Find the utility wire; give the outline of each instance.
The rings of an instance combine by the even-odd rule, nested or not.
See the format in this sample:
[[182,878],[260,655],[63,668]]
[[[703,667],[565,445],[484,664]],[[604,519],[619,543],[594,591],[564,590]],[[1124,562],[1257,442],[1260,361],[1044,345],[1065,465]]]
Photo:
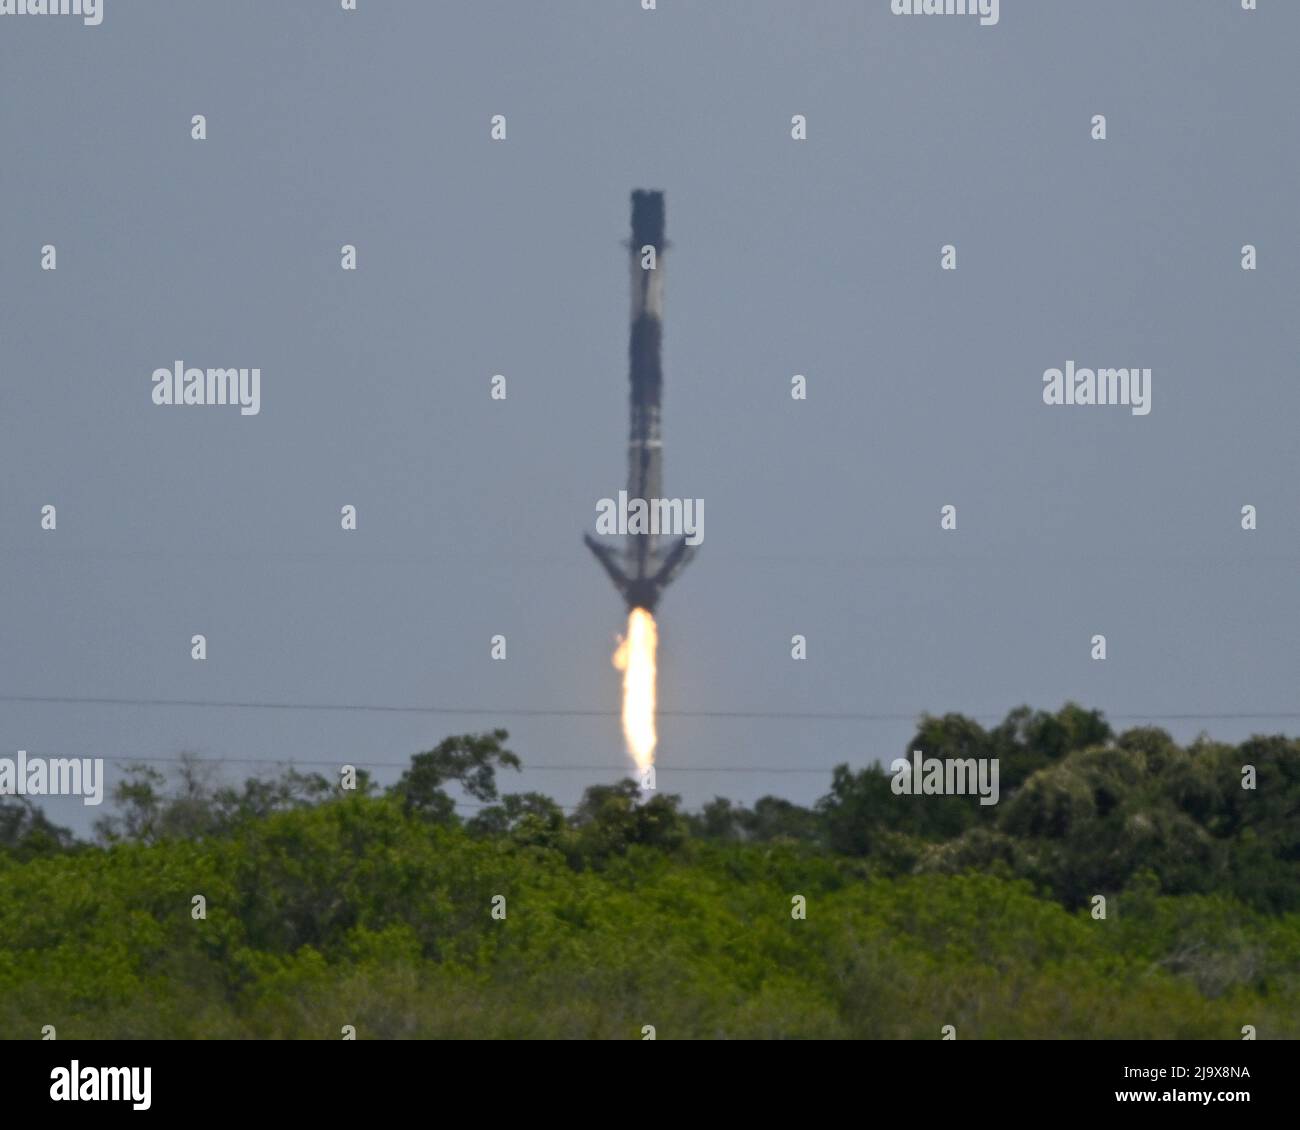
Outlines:
[[[619,711],[589,709],[420,706],[374,704],[312,703],[245,700],[219,700],[33,695],[0,695],[0,702],[75,705],[96,705],[347,712],[408,713],[440,715],[476,715],[512,717],[619,717]],[[917,721],[925,712],[755,711],[659,710],[657,717],[870,721]],[[1186,721],[1257,720],[1300,720],[1300,711],[1256,712],[1222,711],[1217,712],[1154,712],[1103,714],[1107,719],[1119,721],[1175,720]],[[970,713],[959,711],[945,711],[974,720],[1002,720],[1008,713]]]
[[[402,770],[408,767],[408,762],[388,762],[360,761],[345,757],[336,758],[254,757],[213,757],[198,755],[188,759],[183,755],[171,756],[145,756],[86,754],[38,754],[27,750],[28,757],[90,759],[98,758],[116,764],[181,764],[188,760],[197,765],[233,765],[340,766],[346,764],[361,768],[394,769]],[[679,765],[656,761],[656,770],[666,772],[805,774],[831,775],[833,767],[794,767]],[[635,770],[630,766],[622,767],[605,764],[526,764],[520,767],[522,772],[609,772],[635,778]],[[501,770],[503,775],[511,772],[508,767]]]

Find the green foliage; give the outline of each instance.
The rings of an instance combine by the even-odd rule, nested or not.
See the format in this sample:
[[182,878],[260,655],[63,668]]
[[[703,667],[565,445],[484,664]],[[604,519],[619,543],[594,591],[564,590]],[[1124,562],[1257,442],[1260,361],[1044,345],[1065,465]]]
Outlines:
[[[337,1039],[342,1023],[355,1024],[363,1037],[639,1037],[642,1024],[654,1023],[661,1038],[937,1037],[940,1024],[953,1023],[964,1038],[1159,1037],[1232,1038],[1247,1015],[1264,1036],[1300,1037],[1300,916],[1265,917],[1223,897],[1156,895],[1149,887],[1120,895],[1104,923],[1037,896],[1025,882],[976,875],[867,878],[858,863],[793,844],[697,844],[688,852],[632,843],[595,868],[574,868],[561,852],[428,823],[393,799],[358,797],[271,815],[230,838],[133,845],[0,864],[0,1034],[26,1037],[55,1022],[62,1037],[285,1037]],[[191,919],[191,896],[207,897],[207,919]],[[790,917],[793,894],[807,899],[807,921]],[[506,896],[507,919],[491,918],[491,899]]]
[[408,812],[417,813],[430,821],[446,823],[454,818],[454,801],[442,786],[456,780],[469,796],[483,802],[496,800],[495,771],[499,766],[519,769],[521,762],[514,753],[503,747],[509,733],[499,728],[489,733],[448,737],[433,750],[415,755],[394,790]]
[[[95,829],[104,842],[157,842],[162,840],[224,834],[248,820],[264,817],[274,812],[309,806],[331,794],[330,784],[318,774],[301,774],[291,769],[275,780],[249,778],[241,789],[213,788],[211,768],[194,755],[186,754],[179,759],[176,774],[177,788],[168,794],[163,791],[167,776],[148,764],[129,764],[124,777],[113,789],[112,798],[119,811],[98,821]],[[358,773],[358,792],[369,792],[371,787],[365,773]]]
[[[498,795],[495,770],[520,766],[502,731],[454,737],[417,756],[394,789],[343,791],[310,774],[217,789],[196,762],[182,764],[176,787],[143,765],[120,783],[98,847],[78,844],[25,802],[0,801],[0,1037],[33,1037],[52,1022],[62,1038],[337,1038],[348,1023],[363,1037],[639,1038],[642,1025],[655,1024],[659,1038],[935,1038],[948,1023],[964,1038],[1238,1038],[1244,1017],[1266,1038],[1300,1038],[1300,742],[1270,736],[1234,747],[1201,740],[1184,749],[1156,728],[1113,734],[1097,714],[1069,705],[1056,715],[1017,710],[991,731],[957,715],[924,719],[912,747],[936,757],[997,757],[1005,765],[1001,804],[981,807],[974,797],[897,797],[884,770],[837,768],[828,794],[811,810],[770,796],[747,808],[720,797],[690,816],[674,796],[643,797],[635,781],[589,788],[571,816],[540,793]],[[461,821],[451,788],[473,799],[474,815]],[[1087,909],[1094,894],[1107,896],[1107,917],[1094,920]],[[1243,765],[1255,766],[1258,789],[1241,789]],[[806,899],[806,920],[791,917],[793,896]],[[206,899],[206,918],[192,917],[193,896]],[[491,916],[495,896],[505,897],[506,918]]]
[[698,814],[685,814],[690,836],[724,842],[761,842],[818,843],[823,836],[817,813],[782,798],[764,795],[749,809],[720,796],[707,803]]
[[634,844],[671,851],[681,846],[688,833],[687,823],[679,812],[680,797],[657,794],[640,804],[641,790],[636,781],[626,779],[613,786],[591,786],[585,792],[572,822],[576,834],[570,844],[569,860],[599,866],[615,856],[623,856]]
[[28,798],[2,796],[0,800],[0,855],[8,854],[19,861],[69,850],[75,846],[75,839],[68,830],[55,825]]

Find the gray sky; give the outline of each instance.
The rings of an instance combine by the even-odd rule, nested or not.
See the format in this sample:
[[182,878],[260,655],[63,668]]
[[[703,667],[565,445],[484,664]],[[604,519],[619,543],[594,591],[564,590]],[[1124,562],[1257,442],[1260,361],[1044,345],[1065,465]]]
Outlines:
[[[223,0],[219,3],[108,1],[99,28],[69,17],[0,17],[0,569],[0,694],[430,706],[484,710],[448,715],[0,702],[0,753],[322,759],[402,764],[449,733],[505,725],[526,765],[607,765],[607,771],[530,773],[506,783],[574,802],[582,787],[626,772],[611,651],[625,613],[580,536],[625,478],[628,192],[639,186],[666,190],[665,491],[706,500],[706,540],[660,607],[660,790],[749,801],[769,791],[806,803],[827,790],[828,774],[783,772],[901,755],[920,711],[965,711],[991,723],[1018,702],[1051,709],[1072,698],[1112,715],[1150,715],[1180,738],[1297,730],[1297,704],[1296,307],[1298,5],[1265,0],[1249,14],[1234,0],[1003,0],[997,27],[960,17],[893,17],[887,0],[664,0],[649,14],[634,0],[444,3]],[[193,366],[261,366],[261,412],[153,405],[151,373],[180,359]],[[1044,406],[1042,371],[1065,365],[1153,369],[1153,411]],[[752,711],[861,712],[894,720],[753,719]],[[79,801],[57,801],[50,813],[85,829]],[[359,271],[340,271],[341,244],[358,246]],[[1262,715],[1205,721],[1155,718],[1181,713]],[[508,636],[508,661],[489,660],[490,635]],[[358,506],[359,531],[339,530],[342,504]],[[808,375],[809,400],[790,400],[791,374]],[[507,115],[508,141],[489,140],[489,117]],[[1092,114],[1108,115],[1108,141],[1089,139]],[[938,269],[942,244],[957,245],[958,271]],[[794,113],[808,116],[809,142],[789,139]],[[944,503],[959,507],[956,533],[938,529]],[[508,377],[508,401],[489,400],[489,377]],[[38,528],[44,503],[58,506],[58,532]],[[1239,269],[1246,242],[1259,246],[1259,271]],[[808,636],[809,660],[790,660],[793,633]],[[38,269],[44,243],[57,245],[57,272]],[[191,661],[189,639],[206,634],[209,660]],[[1108,638],[1106,661],[1089,658],[1093,632]],[[196,113],[208,116],[208,141],[189,139]],[[1240,530],[1245,503],[1258,507],[1259,530]],[[554,709],[607,715],[510,716]]]

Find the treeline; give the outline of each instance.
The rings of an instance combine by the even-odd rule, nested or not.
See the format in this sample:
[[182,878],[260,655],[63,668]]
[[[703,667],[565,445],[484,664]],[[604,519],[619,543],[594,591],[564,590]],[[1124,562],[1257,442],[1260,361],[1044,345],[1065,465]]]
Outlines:
[[660,1038],[843,1036],[934,1039],[947,1023],[967,1038],[1237,1038],[1248,1024],[1263,1038],[1300,1034],[1300,743],[1279,737],[1179,746],[1157,729],[1113,733],[1099,713],[1068,705],[1056,714],[1019,709],[990,731],[958,715],[925,718],[909,747],[939,758],[998,758],[1001,803],[983,807],[975,797],[896,795],[888,769],[836,769],[828,793],[810,808],[769,796],[748,807],[719,798],[693,813],[659,792],[644,801],[635,782],[589,788],[571,813],[540,793],[501,794],[498,778],[521,767],[504,731],[456,736],[417,756],[388,790],[359,772],[355,791],[319,775],[294,772],[233,787],[211,782],[201,761],[184,759],[173,778],[139,765],[120,782],[92,843],[80,842],[23,801],[0,802],[0,1036],[31,1038],[49,1023],[64,1037],[336,1037],[350,1023],[360,1036],[637,1037],[651,1024]]
[[[697,812],[683,812],[678,796],[654,793],[645,801],[635,781],[590,787],[569,815],[549,797],[533,792],[499,795],[498,774],[522,768],[504,730],[449,737],[432,750],[417,754],[394,786],[381,792],[406,813],[430,824],[463,827],[468,834],[556,850],[575,868],[596,867],[635,844],[673,852],[691,841],[803,844],[835,855],[872,861],[874,874],[957,873],[971,871],[1027,879],[1037,891],[1073,909],[1097,894],[1121,890],[1142,874],[1165,894],[1226,893],[1269,913],[1300,910],[1300,741],[1276,735],[1230,745],[1201,738],[1184,749],[1160,728],[1135,728],[1116,735],[1100,713],[1068,704],[1056,713],[1017,708],[992,730],[957,714],[924,718],[908,748],[938,759],[997,759],[1001,801],[983,806],[973,796],[898,796],[888,767],[835,768],[829,792],[810,808],[768,795],[749,807],[718,797]],[[97,841],[106,845],[232,835],[253,820],[322,803],[382,794],[363,770],[352,793],[323,776],[290,771],[275,780],[251,778],[238,788],[215,786],[200,759],[182,758],[172,781],[154,767],[134,765],[112,791],[115,813],[97,824]],[[30,805],[10,799],[0,805],[0,850],[20,859],[85,847]],[[453,793],[469,798],[470,814],[459,814]]]

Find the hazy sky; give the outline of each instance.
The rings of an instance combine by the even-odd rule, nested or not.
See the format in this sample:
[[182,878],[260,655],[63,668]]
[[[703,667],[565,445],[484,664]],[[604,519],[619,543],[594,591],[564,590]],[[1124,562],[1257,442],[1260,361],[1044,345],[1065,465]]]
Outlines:
[[[994,28],[967,17],[893,17],[888,0],[664,0],[649,14],[634,0],[424,2],[308,0],[107,1],[101,27],[70,17],[0,17],[0,695],[436,707],[458,714],[0,702],[0,753],[357,761],[397,766],[450,733],[505,725],[530,771],[506,785],[574,802],[582,787],[626,772],[611,652],[625,612],[580,536],[625,478],[628,194],[636,186],[666,190],[665,492],[706,501],[705,544],[661,604],[659,788],[698,802],[778,793],[808,803],[827,789],[827,767],[903,754],[919,711],[964,711],[992,723],[1018,703],[1054,709],[1065,700],[1162,723],[1180,738],[1297,730],[1297,605],[1297,213],[1300,4],[1266,0],[1251,14],[1233,0],[1004,0]],[[153,405],[151,372],[179,360],[198,367],[261,367],[261,411]],[[1065,365],[1152,368],[1152,411],[1044,405],[1042,372]],[[877,719],[753,718],[754,711],[883,714]],[[79,800],[51,803],[55,818],[86,827]],[[939,507],[957,505],[958,531],[939,530]],[[1240,270],[1242,244],[1258,245],[1259,270]],[[791,115],[807,115],[809,141],[790,140]],[[488,398],[493,373],[509,378],[505,403]],[[357,245],[359,270],[340,270],[342,244]],[[790,399],[793,373],[808,375],[808,401]],[[792,634],[808,636],[808,661],[791,661]],[[341,505],[358,507],[357,532],[340,530]],[[493,633],[508,636],[507,661],[489,659]],[[489,139],[491,115],[507,115],[507,141]],[[207,635],[209,659],[190,659],[192,634]],[[45,503],[58,506],[57,532],[38,527]],[[40,270],[41,245],[57,246],[57,271]],[[1258,531],[1240,529],[1242,505],[1258,507]],[[957,246],[958,271],[939,270],[945,243]],[[1108,659],[1090,659],[1092,634],[1107,635]],[[1095,113],[1108,115],[1106,142],[1089,138]],[[190,140],[191,116],[202,113],[209,140]],[[1179,713],[1260,717],[1168,720]]]

